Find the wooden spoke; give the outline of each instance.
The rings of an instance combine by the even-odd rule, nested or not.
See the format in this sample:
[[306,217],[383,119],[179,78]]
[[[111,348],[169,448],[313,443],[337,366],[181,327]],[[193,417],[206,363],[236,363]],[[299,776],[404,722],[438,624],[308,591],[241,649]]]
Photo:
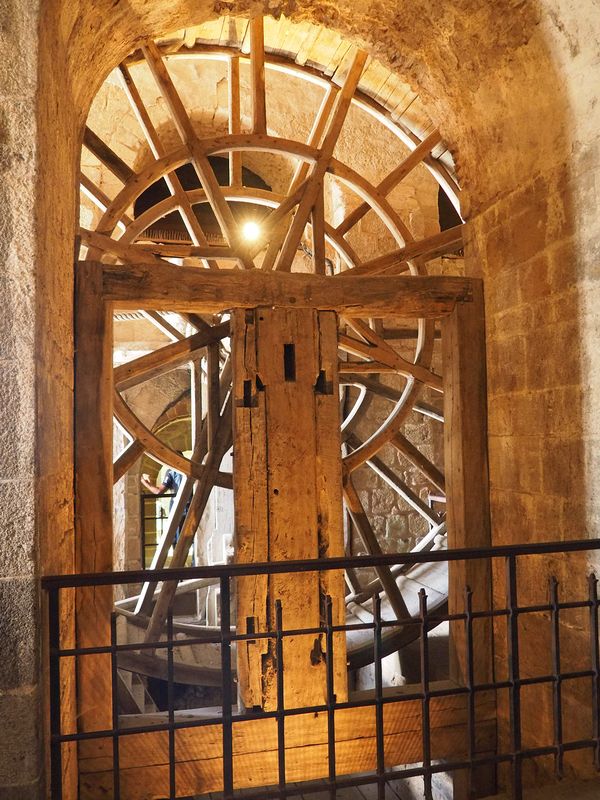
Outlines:
[[[288,197],[291,202],[285,212],[285,222],[283,216],[280,221],[275,220],[272,226],[269,218],[270,230],[269,247],[265,256],[262,267],[265,271],[273,268],[278,254],[285,238],[291,219],[290,212],[300,201],[304,195],[308,184],[307,178],[309,170],[309,164],[305,161],[301,161],[296,168],[288,192]],[[308,140],[308,145],[313,148],[318,148],[335,104],[337,93],[337,86],[335,90],[331,88],[326,91],[312,127]]]
[[420,472],[437,488],[443,493],[445,493],[445,479],[443,474],[401,433],[396,433],[390,441]]
[[234,219],[206,155],[202,148],[194,130],[190,119],[176,90],[156,45],[150,41],[142,49],[154,78],[162,93],[174,123],[183,142],[189,150],[196,171],[213,209],[224,236],[230,245],[237,246],[240,263],[246,268],[251,268],[253,265],[246,255]]
[[324,177],[349,109],[351,100],[359,81],[368,55],[363,51],[357,51],[343,86],[336,99],[336,103],[329,122],[326,128],[318,160],[311,170],[309,183],[299,204],[277,260],[275,268],[290,271],[295,254],[310,213],[321,190]]
[[229,334],[229,323],[225,322],[173,343],[119,366],[114,371],[115,388],[119,391],[123,391],[155,377],[185,362],[189,362],[197,351],[208,346],[213,345]]
[[159,312],[152,310],[143,310],[142,312],[146,319],[150,322],[169,338],[174,342],[186,339],[185,335],[165,319]]
[[[344,497],[346,505],[356,530],[368,554],[377,555],[383,553],[359,497],[350,477],[344,483]],[[399,588],[388,567],[377,567],[376,571],[379,578],[386,591],[389,602],[398,620],[408,618],[410,615]]]
[[[213,487],[217,482],[221,462],[232,442],[231,418],[232,400],[230,393],[212,443],[209,449],[202,473],[194,488],[194,494],[179,536],[171,562],[173,568],[183,566]],[[148,642],[157,641],[162,630],[175,593],[177,581],[164,582],[144,638]]]
[[263,16],[259,15],[252,18],[250,22],[250,50],[251,72],[252,110],[252,127],[254,133],[266,133],[266,106],[265,73],[264,30]]
[[[393,170],[377,185],[377,192],[385,197],[422,161],[441,140],[441,134],[437,129],[425,139]],[[337,226],[336,231],[343,236],[367,214],[371,207],[367,202],[363,202],[355,209]]]
[[[383,364],[400,374],[413,377],[417,380],[434,389],[441,392],[443,388],[442,378],[426,368],[418,364],[413,364],[400,356],[391,347],[372,344],[366,344],[352,337],[342,334],[339,338],[340,349],[346,352],[368,358],[378,359],[379,363],[373,371],[381,371],[379,365]],[[353,362],[352,367],[356,366]]]
[[[236,56],[232,56],[228,61],[228,81],[229,103],[229,133],[232,135],[240,134],[241,130],[240,91],[240,59]],[[242,154],[238,151],[231,151],[229,154],[229,164],[230,186],[242,186]]]
[[[406,483],[402,480],[383,462],[381,458],[375,456],[367,460],[367,465],[395,492],[418,513],[433,525],[439,525],[441,521],[440,515],[435,512],[414,493]],[[358,437],[354,435],[350,435],[347,440],[348,444],[354,448],[360,447],[362,443]]]
[[113,464],[113,479],[114,483],[118,482],[134,465],[144,452],[144,446],[139,440],[134,439],[124,450]]
[[464,247],[463,234],[464,225],[461,224],[419,242],[415,242],[385,255],[364,263],[353,271],[354,275],[378,274],[393,268],[405,267],[411,259],[422,258],[426,260],[430,260],[451,252],[456,252]]
[[321,186],[311,213],[312,245],[314,270],[315,274],[322,275],[326,275],[325,242],[325,211],[323,186]]
[[[155,158],[159,159],[164,157],[166,153],[159,136],[153,124],[131,75],[127,67],[122,63],[119,68],[122,81],[122,85]],[[165,177],[166,182],[170,192],[176,199],[185,225],[194,245],[198,246],[202,245],[207,246],[208,242],[195,214],[186,192],[183,188],[177,174],[173,171]],[[218,268],[215,262],[206,261],[205,265],[212,268]]]
[[96,134],[89,127],[85,127],[83,144],[108,170],[124,184],[128,183],[134,175],[133,170]]
[[[111,204],[111,200],[83,171],[80,175],[80,186],[81,190],[104,214]],[[133,221],[124,213],[122,218],[116,223],[124,229]]]

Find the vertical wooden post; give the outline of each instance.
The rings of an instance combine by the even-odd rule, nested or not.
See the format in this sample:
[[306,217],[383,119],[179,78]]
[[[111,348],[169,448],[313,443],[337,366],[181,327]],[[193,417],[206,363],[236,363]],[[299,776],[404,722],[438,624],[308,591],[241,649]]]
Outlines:
[[[457,303],[453,312],[442,320],[443,373],[444,377],[444,446],[447,510],[448,542],[449,548],[486,547],[491,544],[487,439],[487,405],[485,324],[482,281],[473,281],[473,302]],[[452,562],[449,568],[449,610],[451,614],[464,612],[465,587],[469,586],[473,593],[474,610],[489,610],[491,606],[491,569],[488,561],[478,560],[469,562]],[[490,620],[479,620],[473,629],[473,664],[475,681],[481,683],[492,678],[492,626]],[[450,638],[450,662],[451,678],[464,685],[467,679],[467,651],[464,625],[452,622]],[[494,769],[486,767],[473,772],[474,796],[494,795]],[[459,791],[460,777],[455,783],[455,796],[467,793],[463,785]]]
[[[236,558],[240,563],[318,558],[343,554],[340,427],[337,374],[337,319],[334,313],[282,308],[260,308],[252,310],[236,310],[233,315],[234,391],[234,476],[236,527]],[[306,573],[302,574],[244,578],[237,582],[237,625],[244,631],[252,626],[258,632],[274,628],[275,600],[282,601],[284,629],[316,627],[324,621],[326,593],[334,599],[334,625],[344,622],[344,586],[342,573]],[[325,638],[317,634],[284,639],[285,706],[296,707],[326,702]],[[240,699],[245,707],[275,708],[277,668],[273,644],[263,641],[238,647],[238,671]],[[337,636],[334,647],[335,690],[340,700],[347,696],[345,637]]]
[[[75,510],[77,571],[81,573],[111,571],[112,567],[112,425],[112,308],[102,298],[102,274],[98,264],[84,262],[77,265],[76,277],[75,326]],[[78,658],[78,711],[81,730],[86,731],[111,727],[111,682],[110,655],[91,655]],[[78,647],[106,645],[110,643],[110,618],[113,602],[112,587],[78,589],[76,600],[76,633]]]

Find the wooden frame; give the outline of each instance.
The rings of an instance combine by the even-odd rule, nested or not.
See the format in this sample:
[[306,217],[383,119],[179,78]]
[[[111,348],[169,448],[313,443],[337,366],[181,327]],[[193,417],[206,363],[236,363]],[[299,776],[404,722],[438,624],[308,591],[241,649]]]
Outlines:
[[[295,308],[308,304],[307,296],[339,314],[356,308],[357,296],[362,298],[361,314],[365,312],[370,294],[377,298],[371,310],[382,314],[382,298],[389,297],[395,311],[400,312],[403,302],[417,305],[423,317],[442,317],[446,390],[445,415],[450,424],[446,441],[447,485],[451,486],[448,498],[450,546],[489,545],[489,511],[481,497],[487,497],[483,304],[480,281],[469,279],[381,277],[352,277],[334,282],[320,276],[244,273],[245,285],[241,285],[239,272],[202,272],[198,283],[198,270],[182,270],[168,297],[170,306],[196,312],[237,307],[253,308],[264,303],[265,290],[272,304],[285,303]],[[102,555],[102,569],[110,569],[111,538],[105,532],[110,529],[110,443],[106,435],[110,417],[111,378],[107,350],[110,314],[115,301],[121,306],[139,304],[140,292],[147,310],[165,308],[160,266],[154,280],[147,266],[119,267],[98,263],[80,264],[76,306],[82,310],[77,319],[78,348],[76,409],[80,419],[87,421],[77,434],[77,483],[79,548],[89,572],[99,570],[99,561],[89,562],[90,554]],[[93,728],[105,727],[110,707],[109,670],[91,675],[87,669],[80,672],[80,699],[84,713],[93,716]],[[80,641],[95,642],[105,637],[112,599],[104,589],[95,591],[93,617],[81,602],[77,628]],[[453,567],[451,605],[456,610],[461,603],[464,584],[470,581],[477,591],[479,607],[486,607],[489,597],[486,574],[473,574],[470,568]],[[97,797],[106,778],[102,762],[88,761],[81,748],[87,797]],[[491,668],[491,628],[482,625],[476,634],[475,651],[485,655],[477,668],[482,680]],[[454,721],[450,727],[446,755],[457,754],[462,746],[465,728]],[[454,634],[455,665],[454,678],[458,684],[464,679],[461,637]],[[370,762],[353,751],[349,744],[347,772],[370,768]],[[97,480],[88,481],[88,468],[94,463],[104,463],[104,491],[99,493]],[[188,740],[196,753],[208,734],[199,728]],[[148,734],[147,757],[160,746],[160,735]],[[480,747],[486,751],[495,747],[489,727]],[[145,797],[133,779],[127,798]],[[464,714],[464,700],[452,701],[453,714]],[[323,298],[323,280],[337,287],[327,299]],[[219,779],[206,777],[206,791],[219,787]],[[389,728],[390,744],[402,729]],[[419,761],[419,749],[410,750],[412,760]],[[481,707],[492,717],[493,703]],[[239,786],[253,783],[249,775]],[[450,701],[441,701],[440,712]],[[177,343],[172,349],[190,346]]]

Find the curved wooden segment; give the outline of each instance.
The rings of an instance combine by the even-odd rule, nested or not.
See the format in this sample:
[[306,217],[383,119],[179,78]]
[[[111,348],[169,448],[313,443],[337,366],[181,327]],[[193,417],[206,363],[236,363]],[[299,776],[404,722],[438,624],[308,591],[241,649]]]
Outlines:
[[[119,393],[115,392],[113,403],[115,415],[124,428],[142,444],[145,452],[151,455],[161,463],[169,466],[184,474],[199,480],[204,480],[206,473],[206,466],[189,460],[165,444],[143,424],[125,402]],[[227,488],[232,488],[232,478],[230,474],[217,471],[215,484]]]
[[130,388],[188,361],[200,350],[228,336],[230,332],[229,322],[225,322],[211,328],[207,331],[203,331],[118,366],[114,371],[115,386],[119,392]]

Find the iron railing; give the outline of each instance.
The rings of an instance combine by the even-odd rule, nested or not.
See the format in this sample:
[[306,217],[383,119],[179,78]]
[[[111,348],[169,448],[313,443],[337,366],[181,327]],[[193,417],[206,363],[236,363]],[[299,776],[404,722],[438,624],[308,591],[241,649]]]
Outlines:
[[[174,637],[172,616],[167,619],[166,638],[158,642],[118,644],[116,617],[112,616],[110,645],[91,647],[62,647],[60,639],[60,595],[65,590],[90,587],[138,584],[149,579],[149,570],[47,577],[41,580],[48,599],[52,798],[61,800],[63,779],[62,746],[68,742],[112,738],[113,798],[121,798],[119,752],[122,737],[165,730],[169,738],[169,791],[166,797],[178,798],[176,732],[184,728],[222,725],[223,766],[222,787],[225,800],[237,798],[232,741],[235,723],[260,718],[277,720],[278,783],[253,792],[244,789],[243,797],[264,800],[326,791],[335,799],[337,789],[355,786],[376,785],[378,798],[384,798],[386,784],[413,777],[423,778],[425,798],[431,799],[433,775],[467,770],[471,776],[478,767],[508,765],[513,800],[522,800],[524,761],[547,756],[553,757],[556,776],[562,776],[565,753],[590,749],[596,769],[600,770],[600,681],[599,602],[596,574],[587,576],[588,596],[560,601],[558,582],[550,577],[547,602],[520,606],[518,595],[518,563],[523,557],[600,551],[600,539],[581,541],[553,542],[513,546],[258,564],[238,564],[151,571],[152,581],[210,578],[219,579],[221,596],[220,632],[181,640]],[[382,619],[380,596],[373,597],[373,623],[333,625],[331,600],[326,603],[326,618],[320,627],[284,630],[281,606],[277,605],[274,630],[262,633],[237,633],[232,630],[230,611],[232,583],[237,577],[261,574],[267,575],[440,562],[479,562],[504,560],[506,581],[505,605],[475,611],[472,592],[465,586],[463,612],[442,614],[429,611],[426,591],[419,591],[419,615],[399,621]],[[91,654],[111,654],[113,701],[112,727],[96,731],[63,731],[61,720],[61,662]],[[148,649],[167,651],[168,712],[163,723],[120,727],[117,694],[118,653]],[[217,642],[221,648],[222,692],[221,717],[177,719],[174,707],[174,653],[176,647]],[[277,668],[277,707],[273,712],[237,711],[233,695],[232,642],[273,639]],[[326,641],[327,698],[325,704],[299,708],[284,708],[284,639],[303,634],[323,634]],[[311,780],[291,785],[286,778],[285,729],[290,716],[315,712],[327,714],[327,773],[325,784]],[[371,630],[373,634],[375,685],[372,697],[339,702],[334,693],[334,634],[352,630]],[[343,709],[366,707],[375,708],[376,730],[376,769],[370,774],[337,775],[336,764],[335,714]],[[413,624],[419,628],[421,683],[395,695],[384,692],[382,678],[382,636],[385,629]],[[419,701],[421,709],[421,764],[390,766],[385,750],[384,709],[387,703]],[[462,684],[439,686],[430,681],[429,631],[443,621],[463,625],[465,674]],[[437,698],[459,696],[466,697],[466,747],[463,757],[437,761],[432,747],[431,703]],[[500,623],[506,621],[506,679],[481,682],[476,681],[473,627],[477,621],[486,619]],[[519,621],[526,615],[545,614],[551,625],[552,672],[534,676],[522,676],[520,652]],[[477,699],[483,692],[507,692],[509,747],[484,754],[477,750]],[[534,684],[551,686],[553,715],[549,740],[534,746],[523,746],[521,692]],[[586,612],[589,643],[589,668],[572,671],[561,670],[561,615],[576,609]],[[569,739],[563,723],[563,694],[566,681],[589,680],[590,736]]]

